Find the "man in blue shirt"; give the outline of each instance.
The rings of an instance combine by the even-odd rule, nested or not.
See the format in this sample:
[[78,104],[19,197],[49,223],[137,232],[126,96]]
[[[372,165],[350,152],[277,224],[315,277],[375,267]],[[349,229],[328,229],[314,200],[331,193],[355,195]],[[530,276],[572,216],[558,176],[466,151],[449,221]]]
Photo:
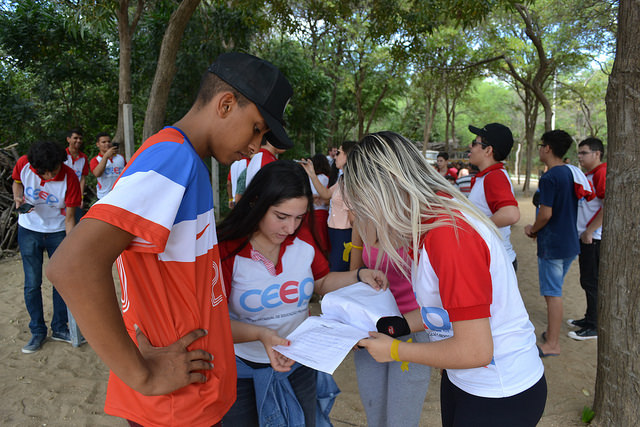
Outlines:
[[563,157],[574,142],[567,132],[560,130],[553,130],[543,134],[539,148],[539,159],[549,168],[539,181],[540,205],[534,224],[527,225],[524,230],[526,235],[532,238],[537,238],[537,249],[540,291],[547,304],[548,323],[547,330],[542,335],[544,343],[539,347],[540,357],[560,354],[559,338],[563,315],[562,288],[564,278],[572,262],[580,252],[579,239],[576,225],[578,200],[574,187],[573,171],[563,162]]

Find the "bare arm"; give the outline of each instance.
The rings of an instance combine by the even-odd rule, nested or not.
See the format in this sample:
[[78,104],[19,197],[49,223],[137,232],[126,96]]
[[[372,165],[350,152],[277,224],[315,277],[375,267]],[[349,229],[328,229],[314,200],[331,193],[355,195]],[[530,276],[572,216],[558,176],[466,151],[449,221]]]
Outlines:
[[[320,279],[315,281],[315,290],[318,294],[323,295],[329,292],[339,289],[357,282],[357,270],[350,270],[352,271],[338,272],[331,272]],[[363,282],[368,284],[375,289],[386,289],[388,286],[388,280],[382,271],[365,268],[365,269],[360,270],[360,280]]]
[[19,182],[13,181],[12,186],[12,191],[16,209],[20,207],[21,205],[25,203],[24,200],[24,188],[23,184]]
[[65,210],[65,227],[66,235],[68,235],[76,224],[75,217],[76,207],[66,207]]
[[416,309],[411,311],[404,314],[403,316],[407,321],[409,325],[412,332],[419,332],[425,330],[420,313],[420,309]]
[[273,369],[280,372],[288,372],[295,361],[287,358],[273,349],[273,346],[278,345],[288,346],[291,343],[286,339],[279,336],[276,331],[262,326],[254,325],[235,320],[231,320],[231,327],[234,343],[238,343],[256,341],[261,341],[266,351]]
[[593,219],[584,232],[580,236],[582,243],[589,244],[593,243],[593,234],[596,230],[602,226],[603,222],[603,217],[604,209],[600,209],[600,210]]
[[354,224],[352,228],[352,246],[350,260],[350,270],[356,270],[359,268],[365,266],[362,258],[363,246],[363,242],[356,225]]
[[106,168],[108,160],[112,158],[116,152],[117,151],[117,147],[111,147],[102,157],[100,161],[92,171],[93,175],[97,177],[98,177],[102,176]]
[[307,173],[311,180],[318,194],[322,199],[329,200],[333,194],[333,190],[324,186],[319,180],[316,174],[312,164],[311,160],[308,159],[300,163],[303,167]]
[[544,205],[540,205],[540,207],[534,223],[533,225],[527,225],[524,230],[525,234],[533,239],[536,236],[537,232],[541,230],[548,223],[552,216],[552,208],[548,206]]
[[[489,318],[453,322],[453,337],[435,342],[421,343],[412,343],[400,342],[398,349],[398,356],[400,360],[422,364],[443,369],[466,369],[485,366],[491,362],[493,355],[493,343],[490,326]],[[390,355],[391,345],[394,339],[378,332],[370,332],[370,338],[359,341],[358,345],[366,348],[375,360],[379,362],[387,362],[393,360]]]
[[497,210],[490,218],[498,228],[512,225],[518,222],[520,218],[520,212],[518,206],[504,206]]
[[98,220],[89,218],[80,222],[67,236],[57,249],[47,267],[46,273],[69,307],[88,342],[108,367],[129,386],[145,395],[160,395],[169,393],[191,383],[206,381],[206,377],[199,371],[211,369],[211,355],[203,350],[186,351],[186,347],[208,332],[201,330],[192,331],[168,347],[154,348],[139,330],[137,337],[140,350],[128,335],[120,312],[111,271],[114,261],[133,239],[132,235],[118,228]]

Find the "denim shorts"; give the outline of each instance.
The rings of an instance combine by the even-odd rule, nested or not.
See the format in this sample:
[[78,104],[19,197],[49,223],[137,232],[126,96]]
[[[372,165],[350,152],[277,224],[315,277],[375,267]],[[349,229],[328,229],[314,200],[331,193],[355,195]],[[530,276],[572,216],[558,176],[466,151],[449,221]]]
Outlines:
[[564,278],[576,256],[572,256],[564,259],[548,259],[538,258],[539,283],[540,287],[540,294],[543,296],[561,297]]

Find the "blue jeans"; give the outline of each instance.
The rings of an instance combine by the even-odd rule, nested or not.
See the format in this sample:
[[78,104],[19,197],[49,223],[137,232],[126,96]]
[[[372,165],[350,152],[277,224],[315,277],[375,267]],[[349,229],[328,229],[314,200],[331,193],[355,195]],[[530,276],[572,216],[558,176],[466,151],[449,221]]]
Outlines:
[[562,288],[564,279],[576,255],[570,257],[562,259],[550,259],[538,258],[539,283],[540,287],[540,292],[542,296],[562,297]]
[[[253,379],[247,378],[237,378],[237,400],[223,418],[222,423],[222,427],[254,427],[260,425],[258,414],[256,395]],[[288,380],[299,403],[304,413],[304,425],[308,427],[315,427],[317,399],[316,388],[317,371],[302,365],[289,375]],[[271,369],[269,364],[260,364],[251,362],[244,360],[245,363],[255,369],[267,367]],[[280,400],[279,403],[284,404]]]
[[[42,282],[43,255],[46,250],[50,258],[66,235],[65,231],[50,233],[35,232],[19,226],[18,231],[18,239],[25,277],[24,286],[24,296],[26,307],[31,319],[29,325],[30,330],[33,335],[47,335],[47,327],[44,320],[41,286]],[[68,320],[66,303],[53,286],[53,317],[51,323],[51,328],[54,332],[63,333],[68,331]]]

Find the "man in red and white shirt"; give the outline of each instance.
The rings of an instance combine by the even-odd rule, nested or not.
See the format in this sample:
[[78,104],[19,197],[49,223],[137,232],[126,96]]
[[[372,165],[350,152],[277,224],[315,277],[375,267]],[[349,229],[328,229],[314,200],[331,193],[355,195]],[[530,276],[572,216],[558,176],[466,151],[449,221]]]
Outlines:
[[507,126],[497,123],[486,124],[482,129],[470,125],[469,130],[477,137],[471,144],[469,156],[470,163],[478,167],[480,171],[472,178],[469,200],[485,214],[499,228],[504,246],[515,270],[517,270],[517,263],[516,254],[510,242],[511,225],[515,224],[520,218],[518,204],[515,198],[513,186],[502,162],[509,154],[513,145],[513,139],[511,131]]
[[[87,156],[81,150],[83,142],[83,133],[81,129],[77,128],[76,129],[72,129],[67,132],[66,140],[68,145],[66,149],[67,157],[64,163],[74,171],[79,181],[81,198],[83,198],[85,187],[85,179],[89,172],[89,161]],[[83,199],[80,205],[76,211],[76,224],[85,213],[83,209]]]
[[[18,239],[25,277],[24,288],[25,303],[31,319],[29,325],[32,336],[28,344],[22,348],[22,352],[28,354],[39,350],[46,339],[48,330],[44,320],[42,297],[41,293],[43,254],[45,249],[50,257],[75,224],[75,211],[81,202],[80,187],[74,171],[63,163],[66,158],[65,150],[54,142],[43,141],[33,144],[30,148],[28,154],[19,158],[13,170],[12,176],[13,180],[12,189],[16,209],[20,210],[18,221]],[[51,322],[52,340],[71,342],[69,332],[66,305],[54,286],[53,291],[53,317]]]
[[97,196],[100,200],[110,192],[119,176],[123,170],[126,163],[124,157],[118,153],[118,146],[112,144],[110,135],[105,132],[97,133],[96,140],[96,145],[99,150],[99,154],[92,159],[90,163],[91,172],[97,177]]
[[263,139],[260,151],[253,156],[247,167],[246,178],[246,184],[245,188],[249,186],[250,182],[258,171],[267,164],[277,160],[277,155],[284,153],[286,149],[276,147],[269,142],[267,138]]
[[587,307],[585,317],[579,320],[568,319],[569,326],[580,327],[579,331],[569,331],[568,336],[577,340],[597,339],[597,302],[600,249],[600,244],[602,236],[603,208],[605,193],[607,164],[602,162],[604,154],[604,147],[602,141],[597,138],[591,137],[580,142],[578,150],[578,160],[583,169],[587,171],[585,174],[597,196],[593,200],[580,199],[578,203],[578,209],[577,226],[580,237],[580,253],[579,257],[580,275],[580,283],[586,294]]

